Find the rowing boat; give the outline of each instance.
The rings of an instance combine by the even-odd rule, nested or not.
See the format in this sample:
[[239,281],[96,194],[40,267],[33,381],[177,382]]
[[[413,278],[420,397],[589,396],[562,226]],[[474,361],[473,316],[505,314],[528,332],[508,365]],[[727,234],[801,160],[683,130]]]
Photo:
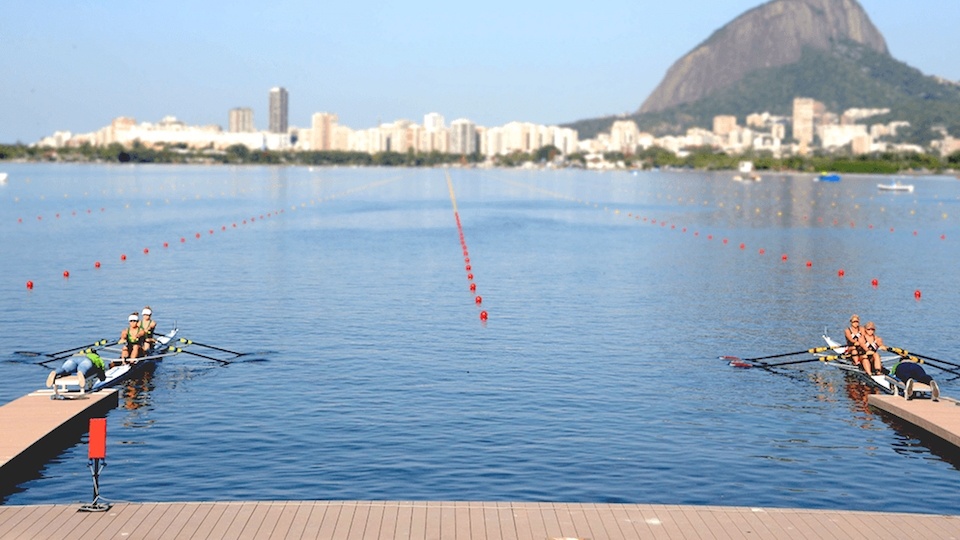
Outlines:
[[[830,363],[840,369],[857,377],[871,386],[878,388],[888,394],[901,395],[908,400],[916,394],[930,396],[935,402],[939,397],[939,389],[935,389],[929,385],[914,381],[909,387],[905,382],[887,374],[868,375],[862,368],[847,357],[841,357]],[[826,335],[822,335],[823,338],[837,355],[841,355],[846,351],[846,347]],[[881,356],[881,364],[894,364],[902,358],[896,355]]]
[[[868,375],[863,369],[850,358],[842,356],[830,363],[845,372],[854,375],[869,385],[880,389],[889,394],[893,394],[896,388],[895,379],[883,374]],[[843,355],[846,351],[846,345],[841,344],[824,334],[822,337],[837,355]],[[894,356],[892,357],[881,357],[881,363],[899,358]]]
[[[156,344],[149,350],[147,355],[125,364],[117,353],[116,357],[101,356],[107,369],[103,381],[94,376],[86,378],[83,385],[80,384],[80,378],[75,375],[61,377],[56,379],[53,386],[54,394],[52,398],[56,399],[64,397],[61,393],[77,393],[81,394],[115,386],[155,366],[156,362],[176,352],[170,351],[171,345],[179,330],[175,327],[166,334],[156,336]],[[106,348],[101,350],[116,352],[116,349]]]
[[903,192],[908,192],[912,193],[914,190],[914,186],[911,184],[903,184],[899,181],[889,184],[877,184],[878,189],[882,191]]

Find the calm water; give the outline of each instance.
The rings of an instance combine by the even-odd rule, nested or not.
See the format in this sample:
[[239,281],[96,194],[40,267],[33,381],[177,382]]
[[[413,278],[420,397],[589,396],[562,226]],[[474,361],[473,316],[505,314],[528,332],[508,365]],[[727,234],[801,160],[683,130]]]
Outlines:
[[[150,303],[162,330],[176,322],[185,338],[248,353],[227,367],[187,354],[166,360],[150,376],[124,387],[120,406],[108,414],[108,464],[101,481],[102,495],[113,501],[320,499],[595,501],[835,508],[960,514],[958,457],[865,407],[866,391],[827,366],[804,364],[774,372],[731,369],[718,355],[760,356],[820,346],[823,329],[838,337],[851,312],[873,321],[888,343],[954,362],[960,323],[960,292],[956,269],[960,231],[960,182],[952,177],[914,177],[915,194],[880,194],[875,186],[886,178],[847,177],[839,184],[812,183],[811,176],[768,176],[755,186],[731,182],[731,174],[546,172],[449,170],[477,289],[471,293],[445,170],[29,165],[4,163],[11,180],[0,188],[0,403],[41,387],[47,371],[15,351],[54,351],[120,334],[128,313]],[[7,504],[89,501],[91,487],[84,440],[65,450],[16,491],[2,496]],[[944,394],[960,397],[960,383],[940,374]]]

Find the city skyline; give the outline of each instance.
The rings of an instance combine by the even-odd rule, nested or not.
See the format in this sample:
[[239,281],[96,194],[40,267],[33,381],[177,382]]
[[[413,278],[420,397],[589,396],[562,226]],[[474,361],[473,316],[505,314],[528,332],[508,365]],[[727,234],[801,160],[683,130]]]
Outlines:
[[[309,126],[314,111],[334,111],[344,125],[364,126],[399,118],[418,118],[428,111],[443,111],[448,118],[467,118],[480,125],[498,125],[513,121],[555,124],[637,110],[673,62],[732,19],[762,1],[732,0],[721,5],[699,0],[679,0],[669,5],[643,6],[617,1],[598,6],[571,6],[558,9],[544,2],[492,5],[480,12],[423,1],[403,7],[356,4],[319,7],[307,2],[288,3],[269,13],[253,4],[189,3],[137,6],[109,0],[96,6],[28,4],[11,5],[0,29],[12,53],[0,61],[6,81],[0,88],[0,143],[33,142],[56,131],[90,132],[122,115],[153,121],[172,114],[191,124],[227,125],[227,110],[250,107],[256,130],[266,130],[269,116],[263,90],[281,85],[294,96],[289,103],[289,125]],[[893,56],[931,75],[960,80],[960,66],[950,56],[960,43],[951,26],[960,18],[960,4],[953,0],[919,0],[909,8],[881,0],[861,0],[861,4],[886,38]]]

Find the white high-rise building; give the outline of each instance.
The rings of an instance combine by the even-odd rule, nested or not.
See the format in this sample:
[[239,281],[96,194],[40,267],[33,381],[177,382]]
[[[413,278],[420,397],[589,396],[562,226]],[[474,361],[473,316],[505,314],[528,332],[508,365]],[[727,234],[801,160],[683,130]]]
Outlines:
[[425,130],[429,132],[436,131],[440,131],[445,129],[445,121],[443,116],[436,112],[432,113],[429,113],[424,116],[424,121],[423,126]]
[[253,111],[249,108],[234,108],[229,111],[229,132],[234,133],[245,133],[254,132],[255,130],[253,122]]
[[450,153],[464,155],[473,153],[477,151],[477,134],[476,125],[468,119],[458,119],[451,122],[450,133]]
[[288,92],[282,87],[275,87],[270,90],[269,99],[269,131],[273,133],[286,133],[288,129]]
[[312,131],[313,131],[311,148],[314,150],[330,150],[334,149],[334,135],[338,122],[338,118],[336,114],[320,112],[312,115]]

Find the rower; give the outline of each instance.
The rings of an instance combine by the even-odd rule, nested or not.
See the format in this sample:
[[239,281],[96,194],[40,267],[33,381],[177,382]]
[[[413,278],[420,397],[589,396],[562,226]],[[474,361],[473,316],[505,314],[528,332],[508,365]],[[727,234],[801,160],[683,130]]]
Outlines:
[[121,356],[122,363],[126,364],[135,359],[141,356],[143,340],[145,333],[139,324],[139,313],[133,312],[128,318],[128,327],[123,329],[120,338],[120,344],[122,345]]
[[152,318],[152,311],[150,306],[145,306],[141,312],[141,317],[139,323],[139,327],[144,331],[143,344],[143,353],[146,354],[151,351],[155,344],[154,332],[156,327],[156,323]]
[[886,349],[882,339],[876,335],[875,325],[871,320],[864,326],[865,334],[861,337],[860,342],[861,348],[864,352],[862,366],[867,375],[882,374],[890,373],[882,367],[880,351]]
[[863,367],[863,351],[860,346],[860,342],[862,338],[863,331],[860,327],[860,320],[858,314],[853,314],[850,318],[850,326],[844,332],[846,340],[846,347],[845,354],[850,356],[854,364]]

